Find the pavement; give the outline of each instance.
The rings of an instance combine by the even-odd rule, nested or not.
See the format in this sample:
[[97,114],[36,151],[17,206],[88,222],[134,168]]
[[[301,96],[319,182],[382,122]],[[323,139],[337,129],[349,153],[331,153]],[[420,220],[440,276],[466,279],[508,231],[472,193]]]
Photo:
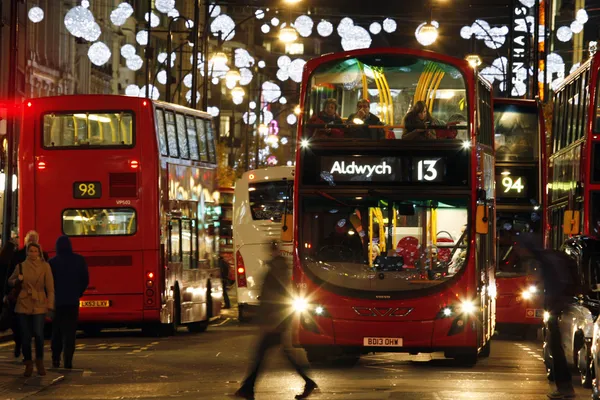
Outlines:
[[[12,357],[12,343],[6,343],[0,347],[0,399],[18,400],[32,397],[36,394],[63,380],[66,374],[58,370],[51,369],[47,370],[46,376],[38,376],[35,370],[32,377],[26,378],[22,376],[24,369],[21,359],[16,360]],[[9,350],[8,355],[6,351],[7,347]],[[45,364],[50,364],[47,360]]]

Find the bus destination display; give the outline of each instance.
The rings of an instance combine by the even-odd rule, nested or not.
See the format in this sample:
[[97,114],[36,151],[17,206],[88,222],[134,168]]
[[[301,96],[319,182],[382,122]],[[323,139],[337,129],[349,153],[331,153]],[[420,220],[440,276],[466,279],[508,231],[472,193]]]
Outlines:
[[102,197],[102,191],[101,182],[97,181],[81,181],[73,183],[73,197],[76,199],[96,199]]
[[420,157],[373,157],[367,156],[363,157],[347,156],[325,156],[320,158],[321,162],[320,175],[321,181],[325,181],[331,184],[337,182],[444,182],[446,174],[445,158],[440,157],[432,157],[428,158]]
[[501,175],[496,175],[496,192],[498,197],[502,197],[523,198],[529,196],[528,192],[527,179],[525,176]]

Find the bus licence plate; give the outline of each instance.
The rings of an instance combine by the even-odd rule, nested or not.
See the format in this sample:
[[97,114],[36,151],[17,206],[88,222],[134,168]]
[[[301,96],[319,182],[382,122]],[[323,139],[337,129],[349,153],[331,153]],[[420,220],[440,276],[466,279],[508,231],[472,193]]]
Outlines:
[[370,346],[393,347],[403,347],[403,338],[392,338],[370,337],[364,337],[363,342],[363,346]]
[[97,300],[93,301],[80,301],[80,307],[86,308],[97,307],[110,307],[110,301],[108,300]]

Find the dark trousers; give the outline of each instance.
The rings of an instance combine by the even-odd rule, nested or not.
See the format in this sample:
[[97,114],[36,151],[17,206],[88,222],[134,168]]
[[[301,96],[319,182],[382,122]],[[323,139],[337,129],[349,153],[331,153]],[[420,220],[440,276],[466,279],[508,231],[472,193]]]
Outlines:
[[[253,362],[250,373],[244,382],[242,388],[248,391],[253,392],[256,380],[259,374],[261,365],[267,351],[272,347],[278,346],[282,344],[282,333],[278,332],[270,332],[263,335],[257,349]],[[306,382],[310,382],[311,380],[307,375],[304,368],[299,364],[298,364],[290,348],[284,347],[284,352],[287,358],[297,372]]]
[[55,315],[53,321],[53,325],[51,345],[53,362],[60,362],[61,355],[64,351],[64,366],[68,368],[72,367],[72,362],[75,349],[75,343],[77,326],[79,309],[79,305],[69,306],[57,306],[55,310]]
[[17,358],[20,355],[22,350],[22,334],[20,324],[21,324],[20,320],[19,315],[14,312],[14,306],[10,306],[13,307],[12,316],[12,324],[11,328],[13,333],[13,338],[15,345],[14,353]]
[[224,300],[224,308],[228,309],[231,308],[231,305],[227,290],[227,279],[222,279],[222,284]]
[[22,339],[22,348],[23,356],[25,361],[32,361],[32,348],[31,341],[33,336],[35,340],[36,359],[42,360],[44,352],[44,332],[45,314],[18,314],[20,322],[20,326]]
[[550,339],[550,350],[552,355],[554,380],[559,391],[572,389],[572,377],[567,362],[561,340],[560,329],[559,329],[557,313],[551,313],[550,317],[547,323]]

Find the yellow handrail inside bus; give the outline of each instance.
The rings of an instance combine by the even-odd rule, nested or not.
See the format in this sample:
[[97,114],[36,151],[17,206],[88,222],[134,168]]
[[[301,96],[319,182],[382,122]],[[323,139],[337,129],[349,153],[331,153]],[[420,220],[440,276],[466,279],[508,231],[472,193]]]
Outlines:
[[387,119],[387,123],[393,123],[394,119],[394,114],[393,101],[390,88],[386,78],[385,74],[381,73],[381,77],[382,83],[384,90],[385,95],[386,93],[387,99],[388,107],[386,111]]
[[133,221],[135,220],[136,214],[134,213],[130,220],[128,225],[127,232],[128,234],[132,234],[132,229]]
[[373,267],[373,247],[372,243],[373,237],[373,209],[369,207],[369,240],[368,244],[369,262],[369,267]]
[[394,207],[393,209],[393,222],[392,241],[392,249],[395,250],[396,246],[396,233],[397,221],[396,223],[397,217],[397,211]]

